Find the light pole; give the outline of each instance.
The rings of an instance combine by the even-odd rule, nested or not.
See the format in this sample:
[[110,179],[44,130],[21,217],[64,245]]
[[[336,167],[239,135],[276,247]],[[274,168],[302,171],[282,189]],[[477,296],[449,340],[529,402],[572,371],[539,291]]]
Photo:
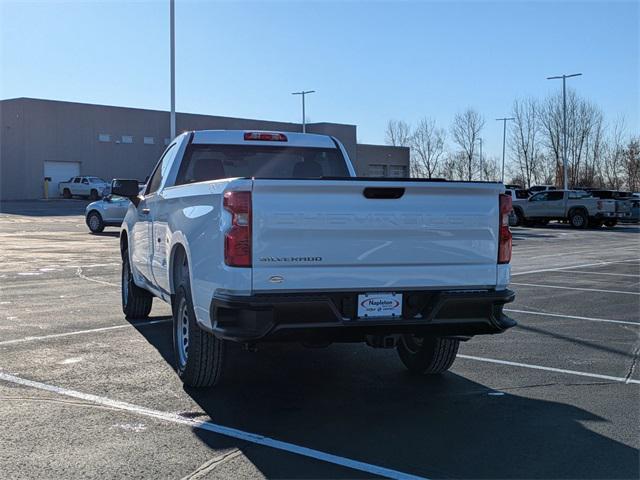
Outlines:
[[483,141],[481,137],[479,137],[480,151],[479,150],[480,162],[480,180],[482,181],[484,175],[483,168],[483,160],[482,151]]
[[504,117],[502,118],[497,118],[496,121],[503,121],[503,138],[502,161],[502,165],[501,182],[504,183],[505,158],[506,135],[506,122],[515,120],[515,118],[513,117]]
[[583,73],[577,73],[575,74],[547,77],[548,80],[555,79],[562,79],[563,83],[563,89],[562,87],[563,96],[563,189],[566,190],[568,189],[567,147],[567,128],[566,105],[566,79],[572,77],[581,76]]
[[175,9],[174,0],[170,0],[170,91],[171,102],[170,123],[170,137],[172,141],[176,135],[176,124],[175,101]]
[[309,91],[307,91],[293,92],[292,95],[301,95],[302,99],[302,133],[306,133],[306,124],[305,103],[305,96],[308,94],[315,93],[314,89]]

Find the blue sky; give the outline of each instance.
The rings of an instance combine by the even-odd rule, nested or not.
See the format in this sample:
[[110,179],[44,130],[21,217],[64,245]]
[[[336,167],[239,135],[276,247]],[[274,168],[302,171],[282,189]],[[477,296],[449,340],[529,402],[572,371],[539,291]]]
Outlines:
[[[568,81],[581,94],[601,106],[608,120],[624,115],[629,131],[639,133],[639,2],[490,2],[478,1],[456,2],[225,2],[176,0],[177,111],[290,121],[300,120],[299,98],[289,93],[301,89],[317,89],[308,102],[308,120],[341,122],[359,125],[359,142],[383,143],[386,121],[391,118],[412,122],[429,115],[447,129],[455,113],[471,105],[485,116],[485,153],[498,156],[501,151],[501,127],[494,119],[508,113],[516,96],[544,96],[561,87],[560,82],[544,80],[546,76],[582,71],[585,76]],[[136,2],[33,2],[0,0],[0,98],[33,97],[158,109],[169,108],[169,78],[168,1]]]

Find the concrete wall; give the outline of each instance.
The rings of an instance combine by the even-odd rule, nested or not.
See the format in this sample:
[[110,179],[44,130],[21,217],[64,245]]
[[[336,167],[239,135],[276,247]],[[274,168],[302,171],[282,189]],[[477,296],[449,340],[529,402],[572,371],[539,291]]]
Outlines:
[[[65,161],[80,162],[80,175],[95,175],[108,179],[116,177],[136,178],[142,180],[149,174],[165,147],[165,141],[169,136],[169,112],[24,98],[0,101],[0,200],[42,198],[44,161]],[[314,123],[307,125],[307,132],[333,135],[343,143],[354,163],[359,175],[367,175],[367,165],[386,159],[395,162],[404,162],[408,167],[408,153],[402,149],[356,144],[356,126],[330,123]],[[177,131],[208,129],[257,129],[301,132],[301,124],[192,114],[177,113]],[[98,142],[98,134],[110,134],[111,142]],[[133,144],[122,143],[122,135],[133,136]],[[143,142],[143,137],[153,137],[155,142],[152,146]]]

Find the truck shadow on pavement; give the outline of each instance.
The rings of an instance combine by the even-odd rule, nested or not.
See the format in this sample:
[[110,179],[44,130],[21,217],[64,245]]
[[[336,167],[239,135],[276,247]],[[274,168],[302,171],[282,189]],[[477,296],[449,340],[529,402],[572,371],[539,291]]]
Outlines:
[[[454,373],[430,377],[415,377],[407,374],[393,350],[375,350],[359,345],[335,345],[325,349],[310,350],[293,345],[267,345],[255,353],[245,352],[233,344],[228,350],[226,369],[221,386],[210,389],[184,389],[201,409],[183,415],[234,428],[353,459],[431,478],[637,478],[640,472],[637,450],[590,430],[584,423],[607,421],[593,413],[569,404],[499,392]],[[327,474],[323,468],[314,473],[296,462],[286,462],[262,448],[229,438],[225,445],[237,447],[266,477],[315,478],[340,476],[344,470]],[[163,324],[162,328],[138,329],[171,366],[173,362],[170,326]],[[221,448],[220,436],[195,428],[193,433],[212,448]],[[364,478],[367,474],[353,471],[346,476]]]

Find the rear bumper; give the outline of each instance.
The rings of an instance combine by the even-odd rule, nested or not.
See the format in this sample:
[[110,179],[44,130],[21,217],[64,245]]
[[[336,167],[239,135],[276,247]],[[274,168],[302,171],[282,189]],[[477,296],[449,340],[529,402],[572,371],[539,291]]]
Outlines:
[[443,336],[468,336],[500,333],[517,323],[503,313],[503,305],[514,300],[516,294],[510,290],[479,290],[475,291],[403,291],[403,312],[401,318],[357,319],[357,292],[298,294],[262,294],[250,296],[215,295],[210,304],[211,332],[223,339],[242,342],[269,341],[362,341],[366,335],[384,335],[408,333]]

